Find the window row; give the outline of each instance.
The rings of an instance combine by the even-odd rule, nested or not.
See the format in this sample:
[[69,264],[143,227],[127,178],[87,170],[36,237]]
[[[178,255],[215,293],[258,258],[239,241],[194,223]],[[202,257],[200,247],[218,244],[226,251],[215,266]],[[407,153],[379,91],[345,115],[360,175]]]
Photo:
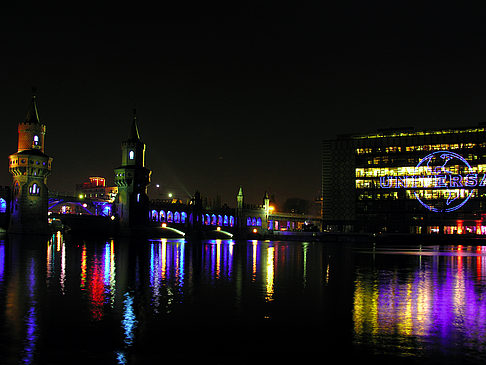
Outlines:
[[256,226],[261,227],[262,225],[262,221],[260,217],[256,218],[257,217],[247,217],[247,226]]
[[154,222],[158,222],[179,223],[185,223],[187,219],[187,213],[185,212],[174,212],[170,211],[164,212],[166,211],[162,210],[159,212],[156,210],[152,210],[150,214],[150,219]]
[[[150,220],[154,222],[180,223],[182,224],[186,223],[187,219],[187,212],[176,212],[160,210],[161,211],[152,210],[149,215]],[[225,226],[234,227],[235,223],[235,218],[231,215],[202,214],[201,218],[202,224],[206,225],[219,226]],[[260,224],[261,226],[261,219]]]

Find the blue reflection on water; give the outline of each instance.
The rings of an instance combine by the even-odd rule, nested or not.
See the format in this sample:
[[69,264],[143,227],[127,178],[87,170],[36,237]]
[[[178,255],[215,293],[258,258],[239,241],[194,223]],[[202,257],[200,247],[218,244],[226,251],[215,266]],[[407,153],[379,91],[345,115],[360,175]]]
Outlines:
[[124,309],[122,325],[125,334],[124,341],[127,346],[132,345],[135,335],[135,330],[138,322],[136,318],[133,306],[133,298],[128,292],[124,294]]
[[35,265],[34,258],[32,258],[30,264],[28,276],[28,298],[29,306],[28,310],[24,320],[26,325],[26,335],[24,343],[24,348],[23,352],[22,363],[27,364],[31,364],[34,359],[34,353],[36,344],[37,336],[37,321],[35,293],[36,278],[35,277]]

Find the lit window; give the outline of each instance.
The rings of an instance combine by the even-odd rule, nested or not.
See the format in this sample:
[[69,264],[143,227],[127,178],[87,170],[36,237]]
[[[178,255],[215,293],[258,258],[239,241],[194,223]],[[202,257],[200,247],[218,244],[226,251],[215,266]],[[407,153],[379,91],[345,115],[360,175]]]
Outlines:
[[174,215],[174,223],[180,223],[180,214],[179,212],[175,212]]
[[129,153],[129,159],[132,160],[134,159],[134,156],[135,154],[133,150],[132,149]]
[[167,222],[172,223],[173,221],[173,213],[170,211],[168,211],[167,214]]
[[0,213],[5,213],[7,209],[7,204],[5,199],[1,198],[0,199]]
[[39,186],[35,183],[34,184],[33,183],[31,187],[30,185],[29,191],[30,195],[39,195],[40,191],[40,190]]
[[38,146],[39,144],[39,138],[36,134],[35,136],[34,134],[33,141],[34,146]]
[[187,213],[185,212],[181,212],[181,223],[185,223],[187,218]]
[[234,225],[234,218],[235,217],[231,216],[229,218],[229,223],[230,227],[233,227]]

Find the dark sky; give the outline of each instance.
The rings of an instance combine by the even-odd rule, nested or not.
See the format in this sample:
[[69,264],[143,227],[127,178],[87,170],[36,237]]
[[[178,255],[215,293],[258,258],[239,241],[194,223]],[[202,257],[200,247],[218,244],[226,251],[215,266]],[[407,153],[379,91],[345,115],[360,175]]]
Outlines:
[[321,178],[321,141],[340,134],[373,132],[378,128],[409,126],[428,128],[475,125],[486,120],[486,84],[485,21],[483,9],[438,3],[426,5],[395,1],[379,4],[340,2],[341,6],[307,8],[302,5],[287,9],[226,7],[194,8],[188,3],[178,8],[134,8],[132,3],[123,9],[113,7],[67,10],[62,14],[56,9],[2,12],[0,40],[0,156],[4,156],[4,168],[0,170],[0,185],[11,185],[6,157],[17,150],[17,122],[23,121],[31,96],[31,86],[37,86],[40,119],[47,124],[46,152],[55,159],[48,185],[52,190],[69,191],[89,176],[100,175],[113,183],[113,169],[121,163],[120,143],[127,136],[133,108],[137,108],[141,138],[147,144],[146,165],[153,170],[151,190],[157,183],[165,190],[177,189],[193,194],[196,189],[211,199],[218,194],[233,207],[238,187],[242,184],[248,202],[259,203],[266,189],[280,202],[290,197],[312,199],[319,194]]

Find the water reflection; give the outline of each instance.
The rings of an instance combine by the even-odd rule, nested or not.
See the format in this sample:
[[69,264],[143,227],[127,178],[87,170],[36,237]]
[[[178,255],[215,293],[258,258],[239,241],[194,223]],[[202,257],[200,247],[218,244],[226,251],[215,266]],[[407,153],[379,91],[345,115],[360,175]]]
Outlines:
[[205,273],[211,282],[221,279],[233,279],[233,262],[234,240],[224,240],[218,239],[208,241],[204,246],[203,265]]
[[27,283],[27,306],[28,304],[27,312],[24,319],[26,330],[22,360],[21,361],[25,364],[31,364],[34,358],[34,354],[37,338],[37,314],[36,303],[37,305],[36,296],[36,289],[35,266],[34,258],[31,258],[29,263]]
[[[450,350],[460,346],[476,351],[483,348],[486,338],[486,278],[485,274],[486,246],[466,247],[459,246],[425,251],[404,252],[377,252],[372,267],[360,265],[357,271],[355,286],[353,320],[356,341],[361,344],[372,344],[382,351],[397,351],[404,355],[416,356],[431,347],[442,346]],[[386,259],[394,263],[396,267],[383,267]],[[413,265],[408,261],[411,257],[415,261]],[[403,262],[396,258],[402,255]]]
[[277,364],[278,350],[270,359],[261,354],[289,343],[289,349],[280,353],[285,363],[289,352],[297,364],[307,351],[333,350],[332,343],[350,352],[357,348],[376,353],[415,357],[441,353],[445,356],[466,352],[473,360],[484,359],[486,350],[486,247],[459,246],[406,249],[399,248],[363,250],[342,245],[298,242],[213,240],[192,242],[184,239],[75,239],[57,234],[48,239],[27,241],[13,238],[0,240],[0,362],[11,363],[64,363],[69,351],[79,351],[79,363],[95,358],[101,363],[156,363],[162,351],[167,362],[200,363],[221,363],[234,358],[235,346],[251,339],[254,346],[245,349],[241,363],[253,363],[262,358]]
[[88,298],[89,309],[93,320],[99,321],[103,318],[105,307],[108,303],[112,308],[115,302],[116,286],[116,269],[115,262],[114,241],[110,240],[101,246],[95,246],[89,251],[85,243],[81,249],[80,265],[81,270],[79,286],[82,291],[85,291]]
[[185,261],[185,242],[183,239],[175,240],[160,239],[162,240],[154,240],[150,241],[150,258],[149,283],[152,290],[152,303],[155,313],[159,313],[162,299],[166,298],[165,312],[170,313],[174,299],[178,302],[182,301],[184,283],[185,269],[184,263]]

